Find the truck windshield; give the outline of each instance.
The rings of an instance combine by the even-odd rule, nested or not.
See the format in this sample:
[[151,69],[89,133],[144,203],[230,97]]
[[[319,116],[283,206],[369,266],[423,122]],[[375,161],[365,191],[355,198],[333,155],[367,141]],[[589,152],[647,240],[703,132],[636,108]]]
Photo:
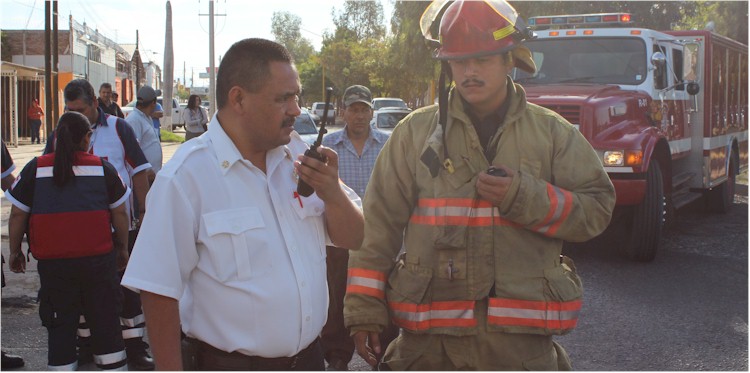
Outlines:
[[537,72],[533,75],[517,69],[514,70],[513,77],[516,82],[523,84],[587,83],[602,84],[617,84],[632,85],[639,84],[645,80],[647,75],[647,59],[646,46],[643,40],[635,38],[603,38],[547,38],[528,41],[525,45],[531,50],[537,67]]

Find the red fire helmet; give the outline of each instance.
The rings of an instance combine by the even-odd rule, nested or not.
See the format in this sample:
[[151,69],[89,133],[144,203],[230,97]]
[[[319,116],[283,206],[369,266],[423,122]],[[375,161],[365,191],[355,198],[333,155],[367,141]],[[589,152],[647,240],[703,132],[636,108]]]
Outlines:
[[[482,57],[512,51],[516,67],[532,73],[536,70],[530,51],[521,44],[524,40],[533,36],[513,7],[503,0],[467,1],[458,0],[449,5],[440,22],[439,37],[439,46],[436,50],[435,57],[442,60],[450,60]],[[435,0],[425,11],[420,22],[423,34],[428,40],[432,40],[431,33],[429,29],[441,10],[447,2],[446,0]]]

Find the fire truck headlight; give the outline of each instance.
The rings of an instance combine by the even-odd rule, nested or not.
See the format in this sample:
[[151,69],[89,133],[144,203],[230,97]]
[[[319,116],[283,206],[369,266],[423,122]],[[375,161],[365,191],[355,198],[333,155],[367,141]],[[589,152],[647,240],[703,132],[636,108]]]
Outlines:
[[624,166],[624,156],[625,152],[620,150],[616,151],[605,151],[603,156],[603,160],[604,166]]

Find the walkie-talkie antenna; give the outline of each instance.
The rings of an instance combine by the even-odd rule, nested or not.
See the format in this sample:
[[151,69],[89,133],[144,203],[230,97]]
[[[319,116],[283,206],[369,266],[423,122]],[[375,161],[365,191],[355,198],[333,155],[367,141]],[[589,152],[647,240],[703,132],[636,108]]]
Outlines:
[[[321,119],[321,123],[317,139],[309,149],[304,154],[309,157],[317,159],[322,162],[326,162],[326,157],[321,154],[317,151],[318,147],[322,144],[323,137],[327,132],[325,127],[327,123],[329,106],[333,89],[332,87],[327,87],[326,90],[324,111]],[[307,197],[311,195],[314,191],[314,189],[300,178],[298,184],[297,193],[302,196]]]

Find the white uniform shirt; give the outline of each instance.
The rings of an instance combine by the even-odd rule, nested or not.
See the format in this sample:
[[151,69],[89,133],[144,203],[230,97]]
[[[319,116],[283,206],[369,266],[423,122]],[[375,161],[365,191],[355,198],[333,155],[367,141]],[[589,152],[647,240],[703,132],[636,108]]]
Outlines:
[[140,146],[149,163],[150,163],[154,173],[158,173],[162,167],[163,156],[160,142],[153,125],[153,119],[137,108],[135,108],[129,116],[124,120],[130,125],[134,132]]
[[[290,144],[268,151],[266,163],[266,174],[243,158],[214,116],[207,134],[183,144],[158,175],[147,197],[148,210],[122,283],[136,291],[143,290],[179,300],[182,329],[186,334],[227,352],[239,352],[247,355],[269,357],[293,356],[314,341],[321,331],[327,317],[328,297],[326,278],[325,245],[330,243],[323,218],[324,204],[315,194],[297,199],[293,162],[307,147],[295,131]],[[351,189],[344,187],[350,198],[361,206],[361,201]]]

